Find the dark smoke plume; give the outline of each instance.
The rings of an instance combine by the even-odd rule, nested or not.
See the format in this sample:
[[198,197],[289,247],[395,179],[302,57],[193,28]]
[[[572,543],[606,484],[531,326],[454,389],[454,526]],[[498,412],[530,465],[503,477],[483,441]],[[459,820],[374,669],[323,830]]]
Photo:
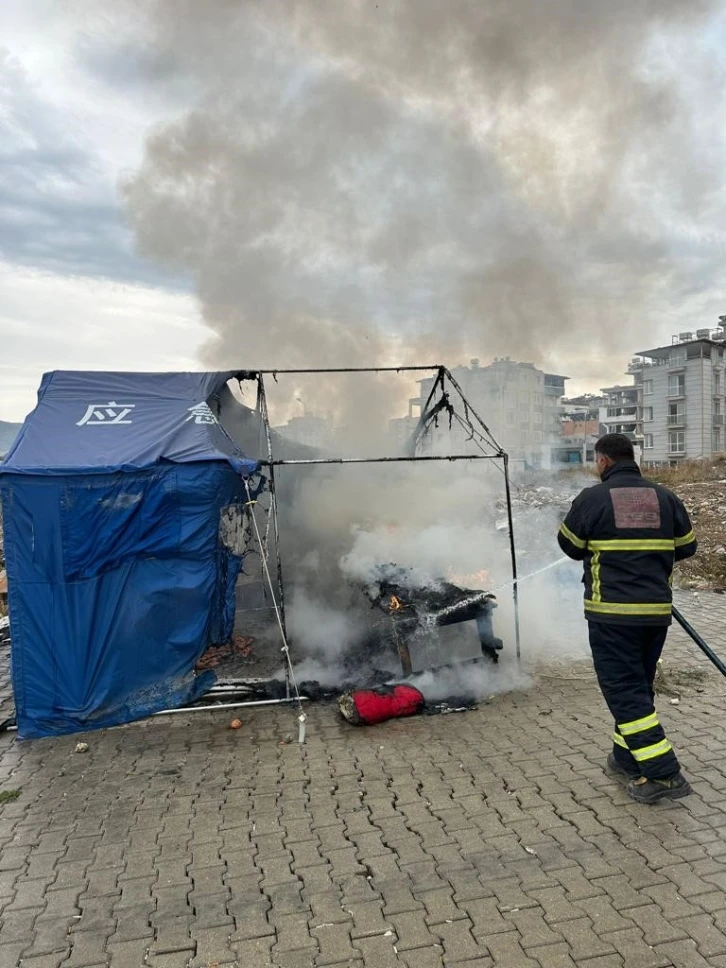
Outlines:
[[508,354],[591,379],[617,378],[630,353],[676,330],[715,323],[723,265],[722,168],[724,141],[719,122],[723,77],[709,49],[709,28],[721,5],[712,0],[390,0],[303,0],[297,3],[226,0],[127,0],[112,16],[139,24],[139,42],[194,91],[192,108],[149,135],[143,164],[123,188],[142,252],[194,276],[211,339],[205,351],[206,364],[280,366],[444,361]]

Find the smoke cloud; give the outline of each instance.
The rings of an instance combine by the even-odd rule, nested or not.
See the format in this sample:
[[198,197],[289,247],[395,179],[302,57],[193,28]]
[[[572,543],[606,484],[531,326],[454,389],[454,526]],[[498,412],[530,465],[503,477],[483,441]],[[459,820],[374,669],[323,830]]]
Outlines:
[[483,4],[473,0],[394,0],[388,3],[305,0],[299,3],[166,0],[126,2],[117,18],[133,13],[164,70],[185,78],[195,106],[149,136],[143,165],[124,185],[126,199],[142,252],[195,277],[205,319],[214,335],[204,352],[207,363],[276,366],[361,364],[418,360],[456,362],[466,355],[507,354],[603,380],[602,353],[612,359],[612,377],[665,316],[678,328],[715,319],[723,274],[724,215],[721,203],[724,136],[715,104],[725,90],[714,37],[719,4],[712,0],[587,0],[500,0]]

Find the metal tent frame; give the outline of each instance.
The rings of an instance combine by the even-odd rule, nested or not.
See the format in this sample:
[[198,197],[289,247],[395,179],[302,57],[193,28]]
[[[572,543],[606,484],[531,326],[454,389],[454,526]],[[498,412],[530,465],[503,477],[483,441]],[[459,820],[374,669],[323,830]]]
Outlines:
[[[252,382],[256,384],[256,411],[260,414],[266,439],[267,457],[259,462],[269,470],[270,513],[274,538],[277,590],[283,634],[286,634],[283,565],[280,550],[280,531],[276,490],[275,469],[284,466],[296,466],[455,461],[487,460],[501,463],[504,480],[508,532],[510,552],[516,656],[519,662],[521,654],[517,559],[514,531],[508,454],[498,442],[485,422],[468,400],[461,386],[444,365],[370,367],[265,369],[240,371],[234,375],[239,383]],[[292,459],[277,458],[274,452],[264,377],[270,376],[277,382],[277,375],[373,374],[387,373],[435,373],[433,385],[421,412],[409,445],[409,454],[400,456],[354,457],[327,457]],[[416,453],[420,442],[442,413],[448,414],[450,421],[455,420],[470,433],[468,439],[475,443],[481,453],[473,454],[427,455]],[[463,407],[464,417],[459,414],[451,401],[452,392]]]

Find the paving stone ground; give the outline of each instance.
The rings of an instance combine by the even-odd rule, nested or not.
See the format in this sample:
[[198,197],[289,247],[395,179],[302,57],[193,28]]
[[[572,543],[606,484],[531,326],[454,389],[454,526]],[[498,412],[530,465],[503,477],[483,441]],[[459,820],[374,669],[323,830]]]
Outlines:
[[[675,628],[669,639],[667,669],[681,696],[677,706],[662,696],[658,708],[696,791],[683,801],[647,807],[630,802],[621,785],[602,771],[612,725],[586,661],[537,670],[530,688],[502,693],[472,713],[394,721],[368,730],[344,724],[333,705],[310,707],[306,745],[282,742],[294,727],[294,713],[281,707],[244,711],[244,729],[231,732],[225,712],[163,717],[124,728],[87,734],[88,753],[73,752],[79,736],[23,743],[0,735],[0,791],[19,790],[18,799],[0,805],[0,968],[130,968],[354,966],[358,968],[490,968],[702,968],[726,968],[726,683]],[[703,596],[700,608],[687,599],[688,612],[714,646],[726,655],[726,598]]]

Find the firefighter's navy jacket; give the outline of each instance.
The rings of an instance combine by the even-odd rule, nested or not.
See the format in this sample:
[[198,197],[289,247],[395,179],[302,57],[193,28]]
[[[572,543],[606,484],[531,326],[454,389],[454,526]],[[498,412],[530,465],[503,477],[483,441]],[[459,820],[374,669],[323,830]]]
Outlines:
[[635,461],[619,461],[604,473],[601,484],[585,489],[575,499],[558,535],[559,545],[570,558],[584,561],[585,617],[592,622],[630,624],[669,625],[671,621],[672,599],[671,580],[674,562],[692,556],[697,546],[688,515],[681,501],[670,491],[644,479]]

